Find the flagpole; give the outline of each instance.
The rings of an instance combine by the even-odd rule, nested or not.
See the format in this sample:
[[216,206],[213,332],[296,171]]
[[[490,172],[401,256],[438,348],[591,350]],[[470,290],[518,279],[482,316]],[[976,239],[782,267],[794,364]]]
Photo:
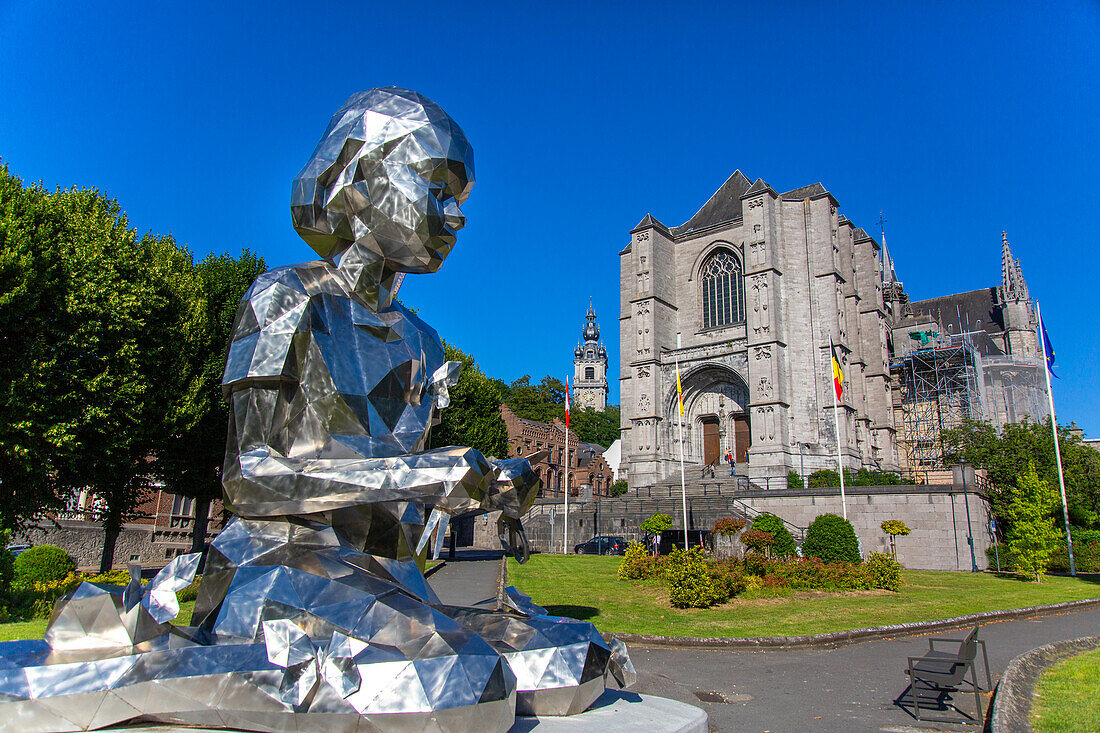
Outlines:
[[568,554],[568,533],[569,511],[569,383],[567,376],[565,388],[565,404],[566,408],[565,412],[566,416],[565,427],[565,500],[564,504],[565,516],[565,521],[563,535],[563,554]]
[[[843,518],[847,520],[844,474],[842,455],[842,446],[840,438],[840,426],[838,404],[835,385],[835,375],[834,377],[834,389],[832,390],[834,418],[838,457],[838,467],[840,479],[840,489],[842,501],[842,506]],[[834,346],[830,338],[830,372],[833,369],[832,364],[835,359]]]
[[[678,399],[680,412],[679,429],[681,475],[682,499],[685,551],[689,550],[688,529],[688,518],[686,496],[686,488],[683,433],[684,412],[677,354],[675,361],[676,366]],[[677,338],[677,348],[680,349],[680,337],[678,333]]]
[[1038,301],[1036,301],[1036,311],[1039,324],[1039,334],[1047,388],[1052,431],[1055,449],[1063,514],[1071,576],[1076,576],[1075,561],[1073,552],[1072,541],[1068,512],[1061,455],[1060,454],[1060,444],[1057,427],[1050,374],[1050,363],[1047,356],[1048,350],[1048,343]]

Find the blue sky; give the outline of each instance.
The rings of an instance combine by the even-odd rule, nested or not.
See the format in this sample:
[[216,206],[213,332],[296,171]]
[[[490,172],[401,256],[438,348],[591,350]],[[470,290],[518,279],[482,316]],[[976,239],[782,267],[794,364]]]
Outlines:
[[1074,421],[1100,437],[1100,395],[1091,376],[1100,351],[1091,298],[1100,261],[1095,222],[1099,207],[1100,3],[1024,3],[668,3],[307,3],[87,3],[1,2],[0,155],[16,175],[51,186],[95,186],[119,200],[138,229],[172,233],[199,254],[251,247],[273,266],[312,257],[289,224],[289,185],[337,107],[354,91],[391,83],[416,89],[435,99],[463,126],[476,151],[477,179],[457,248],[439,274],[409,277],[401,294],[446,338],[474,355],[489,374],[509,380],[525,374],[566,376],[591,295],[618,375],[618,251],[628,242],[628,231],[649,211],[670,226],[684,222],[737,167],[782,191],[821,180],[856,224],[873,230],[883,209],[890,248],[909,295],[916,299],[999,284],[1000,232],[1006,229],[1034,297],[1040,300],[1061,368],[1056,388],[1060,422]]

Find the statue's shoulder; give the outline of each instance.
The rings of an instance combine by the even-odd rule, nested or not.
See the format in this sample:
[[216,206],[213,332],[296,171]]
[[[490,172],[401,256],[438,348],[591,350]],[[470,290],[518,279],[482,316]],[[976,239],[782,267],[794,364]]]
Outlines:
[[297,366],[293,354],[293,337],[308,321],[311,299],[317,292],[317,283],[322,280],[325,262],[311,262],[274,268],[261,274],[243,295],[236,314],[222,385],[226,392],[237,386],[272,381],[296,380]]

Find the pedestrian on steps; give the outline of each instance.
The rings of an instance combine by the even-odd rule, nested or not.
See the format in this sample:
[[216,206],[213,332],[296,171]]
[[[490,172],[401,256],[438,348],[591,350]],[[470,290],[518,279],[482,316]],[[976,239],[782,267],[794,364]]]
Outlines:
[[727,451],[726,459],[729,464],[730,468],[730,477],[734,477],[735,473],[735,460],[733,455],[731,451]]

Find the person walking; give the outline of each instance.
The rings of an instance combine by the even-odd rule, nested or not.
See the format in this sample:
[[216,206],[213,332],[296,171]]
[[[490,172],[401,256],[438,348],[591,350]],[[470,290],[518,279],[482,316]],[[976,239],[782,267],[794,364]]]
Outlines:
[[735,460],[733,455],[731,451],[727,451],[726,459],[729,464],[730,468],[730,477],[734,477],[735,473]]

